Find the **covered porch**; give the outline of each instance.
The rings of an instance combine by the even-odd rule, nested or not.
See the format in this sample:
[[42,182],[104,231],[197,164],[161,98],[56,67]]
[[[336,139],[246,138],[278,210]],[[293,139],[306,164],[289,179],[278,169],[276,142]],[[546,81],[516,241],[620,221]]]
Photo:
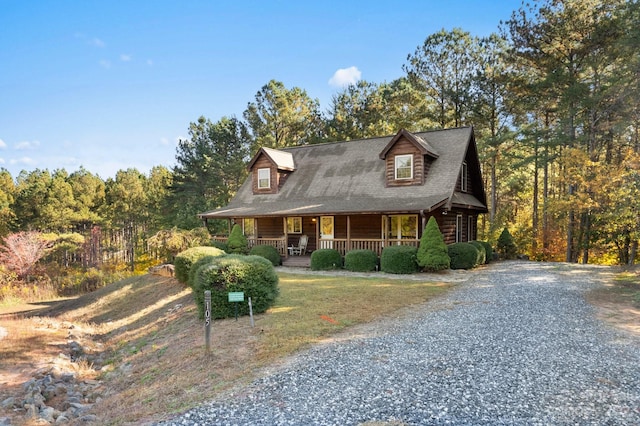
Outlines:
[[[292,256],[305,256],[317,249],[326,248],[336,249],[343,257],[348,251],[364,249],[374,251],[379,257],[385,247],[392,245],[407,245],[418,247],[424,226],[430,216],[435,216],[446,243],[475,239],[477,215],[439,211],[427,215],[421,212],[397,214],[372,214],[270,217],[243,217],[229,219],[229,232],[234,223],[241,226],[251,248],[257,245],[270,245],[276,248],[281,256],[286,259]],[[304,234],[308,241],[304,250],[298,253],[295,249],[299,246],[300,240]],[[215,236],[212,240],[226,242],[228,236]]]

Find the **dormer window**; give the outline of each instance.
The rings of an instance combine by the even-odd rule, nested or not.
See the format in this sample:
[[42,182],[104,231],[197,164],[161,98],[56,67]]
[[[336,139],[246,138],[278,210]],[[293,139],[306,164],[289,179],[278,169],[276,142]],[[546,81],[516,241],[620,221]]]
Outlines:
[[261,189],[269,189],[271,186],[271,172],[270,168],[262,168],[258,169],[258,188]]
[[463,192],[467,192],[467,186],[468,172],[467,163],[463,162],[461,169],[461,191]]
[[409,154],[410,155],[395,155],[395,179],[399,180],[406,179],[413,179],[413,155]]

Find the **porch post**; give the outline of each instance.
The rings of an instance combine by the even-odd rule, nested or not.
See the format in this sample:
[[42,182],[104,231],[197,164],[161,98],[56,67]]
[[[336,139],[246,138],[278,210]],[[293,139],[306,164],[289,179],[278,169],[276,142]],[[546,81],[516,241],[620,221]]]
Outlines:
[[350,215],[347,215],[347,240],[346,244],[345,251],[344,255],[346,255],[346,252],[351,250],[351,230],[350,219]]
[[284,240],[284,244],[285,258],[289,258],[288,241],[288,235],[287,220],[286,216],[283,216],[283,220]]

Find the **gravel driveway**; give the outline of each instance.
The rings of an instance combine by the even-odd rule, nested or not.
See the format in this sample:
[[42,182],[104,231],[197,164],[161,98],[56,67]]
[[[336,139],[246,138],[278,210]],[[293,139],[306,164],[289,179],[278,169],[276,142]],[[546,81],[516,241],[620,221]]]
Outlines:
[[608,274],[608,269],[590,266],[525,262],[501,262],[468,274],[470,278],[447,295],[411,311],[401,319],[390,319],[358,328],[350,336],[317,346],[300,354],[246,388],[190,411],[166,424],[177,425],[357,425],[363,423],[406,425],[452,424],[457,425],[505,424],[512,425],[640,425],[640,342],[637,338],[618,332],[597,320],[591,307],[582,298],[586,291],[599,285],[599,280]]

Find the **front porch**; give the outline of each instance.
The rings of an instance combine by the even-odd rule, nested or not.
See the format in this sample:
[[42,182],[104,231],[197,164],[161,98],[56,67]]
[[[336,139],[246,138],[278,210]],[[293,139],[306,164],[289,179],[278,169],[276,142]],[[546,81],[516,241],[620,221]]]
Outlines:
[[[291,255],[289,249],[294,244],[287,244],[287,237],[283,236],[279,238],[247,238],[249,249],[257,245],[270,245],[276,248],[283,259],[292,258],[309,258],[309,255],[315,250],[312,248],[333,249],[337,250],[343,257],[348,251],[364,249],[374,251],[379,257],[384,247],[392,245],[408,245],[418,247],[420,239],[341,239],[343,238],[326,239],[320,238],[312,243],[312,239],[315,240],[315,236],[309,236],[309,245],[305,253],[301,255]],[[228,237],[224,236],[215,236],[211,239],[216,242],[227,243]]]

